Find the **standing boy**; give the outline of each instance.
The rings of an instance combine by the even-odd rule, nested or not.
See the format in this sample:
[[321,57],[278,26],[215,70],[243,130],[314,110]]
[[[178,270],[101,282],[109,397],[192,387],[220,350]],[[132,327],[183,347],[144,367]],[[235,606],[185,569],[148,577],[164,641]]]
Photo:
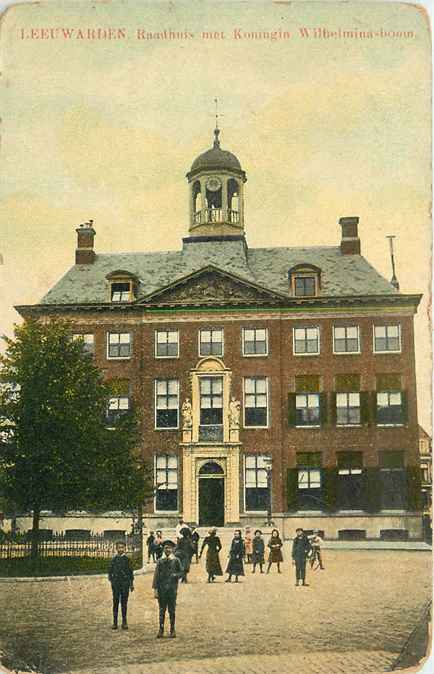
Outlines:
[[157,562],[154,574],[152,586],[154,590],[154,595],[159,604],[159,631],[156,638],[162,638],[164,635],[164,629],[166,609],[168,610],[170,622],[170,638],[176,637],[175,626],[175,617],[178,583],[179,579],[183,577],[184,571],[180,561],[173,553],[175,547],[173,541],[167,540],[163,544],[163,555]]
[[307,556],[310,550],[310,543],[302,528],[296,528],[296,536],[293,541],[292,552],[292,558],[296,568],[296,581],[295,585],[298,586],[300,580],[303,586],[308,586],[305,581],[306,569],[306,562]]
[[122,622],[122,629],[128,630],[127,617],[127,606],[130,591],[134,591],[134,576],[130,561],[126,554],[126,547],[123,541],[116,542],[116,554],[112,559],[109,568],[108,577],[112,587],[113,603],[113,621],[112,630],[118,630],[118,615],[119,603],[121,604]]

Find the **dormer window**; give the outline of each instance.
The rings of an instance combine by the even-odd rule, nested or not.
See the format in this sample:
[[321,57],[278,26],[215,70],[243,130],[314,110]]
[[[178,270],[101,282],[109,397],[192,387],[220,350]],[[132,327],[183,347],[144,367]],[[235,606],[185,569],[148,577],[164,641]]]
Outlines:
[[135,276],[129,272],[121,270],[118,270],[107,275],[106,279],[107,279],[109,287],[109,301],[113,303],[126,303],[131,302],[135,299],[137,284],[137,280]]
[[126,302],[130,301],[131,297],[131,282],[111,282],[111,302]]
[[321,270],[316,266],[304,264],[298,264],[289,271],[289,289],[291,294],[295,297],[314,297],[320,294],[320,282]]

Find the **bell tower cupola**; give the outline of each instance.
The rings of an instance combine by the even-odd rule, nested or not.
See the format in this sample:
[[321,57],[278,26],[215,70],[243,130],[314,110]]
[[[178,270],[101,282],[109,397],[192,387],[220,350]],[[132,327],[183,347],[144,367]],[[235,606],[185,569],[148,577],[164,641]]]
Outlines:
[[217,125],[214,131],[214,138],[213,147],[200,155],[195,159],[187,176],[189,187],[190,218],[189,231],[190,237],[203,236],[209,237],[235,235],[244,236],[244,193],[243,186],[247,179],[236,156],[230,152],[221,149],[219,136],[220,130]]

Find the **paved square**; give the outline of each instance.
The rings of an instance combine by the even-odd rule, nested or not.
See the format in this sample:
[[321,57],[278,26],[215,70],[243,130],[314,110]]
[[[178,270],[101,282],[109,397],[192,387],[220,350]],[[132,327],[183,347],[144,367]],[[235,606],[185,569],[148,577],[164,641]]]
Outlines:
[[[326,570],[308,573],[309,588],[294,587],[294,570],[288,561],[284,562],[280,576],[273,567],[270,575],[252,575],[250,566],[246,565],[246,576],[240,584],[207,584],[203,559],[199,565],[193,564],[189,584],[180,586],[177,616],[177,640],[157,640],[157,607],[151,591],[151,574],[136,578],[136,590],[129,602],[129,632],[111,632],[111,595],[109,583],[103,578],[74,579],[70,581],[0,583],[1,605],[0,647],[44,674],[67,672],[84,672],[148,674],[171,672],[185,674],[268,672],[316,674],[358,673],[389,671],[405,642],[420,618],[431,597],[431,557],[429,552],[344,550],[325,550]],[[285,560],[289,559],[289,546],[285,543]]]

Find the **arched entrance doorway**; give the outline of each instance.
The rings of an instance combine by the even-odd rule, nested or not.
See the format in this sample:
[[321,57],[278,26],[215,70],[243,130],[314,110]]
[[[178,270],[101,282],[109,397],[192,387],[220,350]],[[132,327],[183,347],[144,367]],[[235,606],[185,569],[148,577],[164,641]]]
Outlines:
[[224,470],[219,464],[213,461],[208,461],[199,469],[199,525],[204,526],[224,526],[224,505],[225,501],[224,486]]

